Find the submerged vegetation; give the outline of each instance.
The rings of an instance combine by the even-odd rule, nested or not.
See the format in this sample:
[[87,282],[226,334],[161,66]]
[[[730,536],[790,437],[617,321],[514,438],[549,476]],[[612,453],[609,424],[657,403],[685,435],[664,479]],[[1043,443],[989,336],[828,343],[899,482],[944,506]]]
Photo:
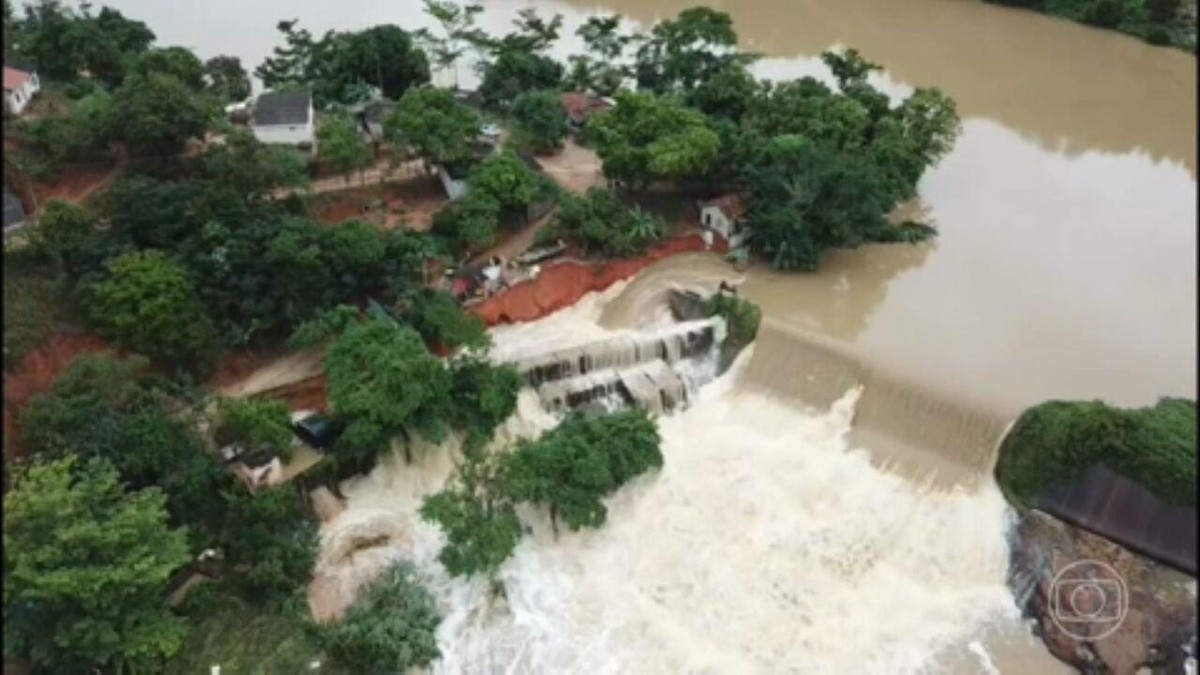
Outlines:
[[702,305],[705,316],[720,316],[725,319],[727,332],[726,338],[721,347],[720,364],[719,368],[722,372],[729,366],[740,352],[754,340],[757,335],[761,318],[761,309],[755,304],[736,295],[719,292],[706,299]]
[[1165,397],[1153,406],[1137,409],[1116,408],[1098,401],[1084,402],[1050,401],[1026,410],[1018,419],[1001,446],[996,472],[997,481],[1011,499],[1023,506],[1030,506],[1048,489],[1065,487],[1090,467],[1100,464],[1137,482],[1169,504],[1195,506],[1197,498],[1197,410],[1196,401]]

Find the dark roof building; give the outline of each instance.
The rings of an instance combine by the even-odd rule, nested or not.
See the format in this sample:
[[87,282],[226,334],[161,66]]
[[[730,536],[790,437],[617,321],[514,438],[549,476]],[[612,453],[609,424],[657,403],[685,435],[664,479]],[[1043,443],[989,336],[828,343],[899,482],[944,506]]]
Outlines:
[[306,91],[292,91],[290,92],[265,92],[258,97],[255,106],[252,121],[255,126],[288,125],[309,124],[312,107],[311,93]]
[[7,186],[4,186],[3,193],[3,225],[6,231],[11,227],[19,226],[25,219],[25,211],[19,199],[9,190]]

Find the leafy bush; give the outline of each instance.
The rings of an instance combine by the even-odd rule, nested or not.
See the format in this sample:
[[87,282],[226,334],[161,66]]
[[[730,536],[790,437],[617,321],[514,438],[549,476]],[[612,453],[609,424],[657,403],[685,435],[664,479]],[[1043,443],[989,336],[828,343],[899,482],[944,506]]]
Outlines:
[[416,580],[413,568],[407,563],[398,563],[370,586],[340,621],[331,625],[314,627],[313,631],[326,653],[339,664],[356,673],[400,673],[411,667],[426,665],[441,656],[434,635],[440,619],[430,595]]
[[1164,397],[1155,406],[1136,409],[1115,408],[1098,401],[1083,402],[1051,401],[1030,408],[1021,415],[1003,442],[996,470],[997,482],[1018,505],[1029,506],[1047,489],[1067,485],[1092,465],[1101,464],[1139,483],[1162,499],[1173,504],[1194,506],[1196,502],[1197,466],[1196,401]]
[[218,411],[220,422],[217,434],[219,444],[237,443],[243,445],[247,450],[268,446],[278,452],[283,461],[291,460],[292,453],[292,432],[289,425],[289,410],[287,404],[277,400],[255,399],[238,399],[222,398],[219,404]]
[[727,331],[726,339],[721,346],[719,370],[724,371],[729,366],[740,352],[756,338],[761,318],[761,310],[756,304],[733,295],[718,293],[706,298],[703,308],[707,316],[720,316],[725,319]]
[[541,90],[522,93],[513,103],[511,113],[516,123],[516,134],[524,144],[539,153],[549,152],[560,149],[567,134],[567,117],[559,92],[552,90]]
[[447,538],[447,543],[439,553],[439,561],[453,575],[493,574],[511,554],[522,534],[521,525],[510,501],[501,496],[496,485],[500,464],[496,456],[484,457],[475,456],[461,466],[451,483],[441,491],[424,499],[420,512],[423,518],[440,526]]
[[606,508],[601,501],[631,479],[651,469],[662,466],[661,441],[655,422],[645,410],[630,410],[591,418],[575,413],[536,441],[522,443],[505,462],[500,481],[502,494],[515,502],[528,502],[549,506],[552,523],[561,515],[571,530],[601,526],[606,520]]
[[665,227],[662,220],[637,208],[627,209],[610,190],[593,186],[582,196],[567,195],[561,200],[549,237],[566,237],[576,242],[587,252],[599,252],[606,255],[623,256],[639,253],[654,242],[662,239],[665,234]]
[[440,290],[422,289],[411,298],[403,313],[403,319],[415,329],[430,346],[439,345],[452,351],[462,347],[477,349],[486,347],[491,343],[484,324],[476,315],[464,311],[449,293]]

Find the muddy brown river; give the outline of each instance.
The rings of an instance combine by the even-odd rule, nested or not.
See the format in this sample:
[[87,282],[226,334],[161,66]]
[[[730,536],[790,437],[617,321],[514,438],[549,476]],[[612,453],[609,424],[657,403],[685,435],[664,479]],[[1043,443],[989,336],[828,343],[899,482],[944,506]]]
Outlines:
[[[709,4],[732,14],[743,45],[764,54],[757,73],[775,79],[822,73],[816,55],[834,45],[851,46],[887,69],[877,85],[898,96],[916,86],[938,86],[957,101],[964,128],[954,150],[920,182],[921,207],[940,235],[931,244],[875,246],[830,254],[817,274],[782,274],[756,267],[738,275],[714,255],[668,259],[650,268],[590,318],[559,319],[558,331],[627,326],[652,312],[639,304],[666,286],[742,278],[741,292],[762,304],[772,328],[737,380],[715,399],[663,424],[668,467],[659,485],[637,487],[613,506],[612,524],[595,537],[523,544],[505,575],[514,609],[490,624],[474,610],[483,592],[440,579],[439,597],[450,617],[439,635],[448,672],[641,672],[779,672],[781,663],[800,672],[880,672],[1021,673],[1066,672],[1025,635],[1017,618],[985,620],[965,608],[1005,602],[1005,506],[989,484],[969,494],[926,493],[851,457],[812,420],[825,420],[762,391],[799,393],[831,403],[829,426],[842,429],[836,382],[866,383],[856,412],[879,432],[849,440],[868,448],[884,437],[987,478],[986,439],[1024,406],[1050,398],[1098,398],[1126,405],[1148,404],[1161,395],[1196,396],[1196,59],[1188,54],[1057,19],[968,0],[712,0]],[[252,69],[276,45],[275,21],[297,17],[315,33],[393,21],[411,29],[427,25],[417,0],[386,2],[112,0],[118,8],[149,23],[163,43],[193,47],[202,57],[231,52]],[[446,467],[413,476],[384,469],[352,492],[344,520],[367,531],[413,517],[412,485],[436,486]],[[589,11],[615,11],[646,24],[695,3],[685,0],[536,2],[542,10],[564,13],[569,33]],[[435,578],[435,536],[414,523],[411,541],[396,541],[394,557],[416,556]],[[487,1],[483,27],[502,32],[523,2]],[[837,496],[802,478],[804,471],[848,486]],[[720,477],[749,458],[756,471],[733,470],[741,490]],[[581,41],[569,35],[559,45],[560,57],[578,49]]]

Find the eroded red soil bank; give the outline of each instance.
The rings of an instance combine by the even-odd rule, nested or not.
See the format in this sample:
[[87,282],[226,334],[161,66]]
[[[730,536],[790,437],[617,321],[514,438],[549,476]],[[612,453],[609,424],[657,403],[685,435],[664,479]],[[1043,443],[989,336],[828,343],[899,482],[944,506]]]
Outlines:
[[[488,326],[507,323],[516,323],[535,320],[571,305],[588,293],[604,290],[614,283],[629,278],[653,262],[678,253],[702,251],[705,247],[698,233],[689,236],[670,239],[637,258],[598,262],[566,261],[544,267],[538,278],[523,283],[470,307],[470,311],[481,317]],[[724,242],[715,242],[714,250],[725,252]]]

